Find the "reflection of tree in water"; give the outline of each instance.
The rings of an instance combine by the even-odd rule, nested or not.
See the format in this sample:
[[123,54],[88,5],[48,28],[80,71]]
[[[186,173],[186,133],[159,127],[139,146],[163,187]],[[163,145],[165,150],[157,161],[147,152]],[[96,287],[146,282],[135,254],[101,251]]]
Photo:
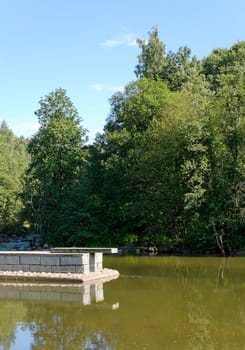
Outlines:
[[18,323],[20,323],[25,315],[26,311],[26,310],[23,303],[14,303],[11,301],[2,300],[4,301],[0,301],[0,349],[3,350],[9,350],[14,343],[15,341],[15,336],[16,330]]
[[112,350],[113,348],[107,344],[106,338],[105,337],[101,331],[97,331],[97,332],[94,331],[89,334],[89,335],[83,343],[84,343],[83,348],[85,350],[107,350]]
[[211,337],[209,333],[210,316],[208,313],[203,300],[204,297],[202,289],[196,282],[196,278],[198,275],[193,278],[193,270],[187,265],[181,264],[176,264],[176,274],[177,278],[181,284],[186,304],[188,324],[186,336],[188,339],[189,348],[195,350],[214,349]]
[[[177,277],[181,284],[185,299],[189,325],[187,328],[187,335],[189,344],[188,349],[198,350],[226,349],[239,349],[240,344],[245,340],[245,334],[243,330],[245,322],[244,294],[241,298],[240,283],[233,279],[230,263],[227,259],[217,260],[217,268],[212,271],[208,268],[204,269],[202,268],[198,269],[194,272],[189,268],[185,266],[181,266],[177,268]],[[234,328],[231,328],[232,319],[234,319]]]
[[194,293],[196,298],[196,302],[187,302],[188,308],[188,316],[189,322],[191,326],[188,336],[189,339],[190,349],[197,350],[202,350],[207,349],[211,350],[214,349],[214,344],[212,338],[210,334],[210,326],[211,322],[210,315],[208,315],[207,311],[201,301],[200,297],[197,290],[192,292]]
[[101,330],[95,332],[96,327],[91,327],[91,320],[87,323],[86,318],[81,314],[82,309],[73,305],[63,305],[57,304],[47,307],[47,305],[34,304],[28,306],[27,319],[27,324],[26,325],[31,331],[33,339],[32,350],[60,350],[95,349],[110,350],[113,348],[108,344],[108,340]]

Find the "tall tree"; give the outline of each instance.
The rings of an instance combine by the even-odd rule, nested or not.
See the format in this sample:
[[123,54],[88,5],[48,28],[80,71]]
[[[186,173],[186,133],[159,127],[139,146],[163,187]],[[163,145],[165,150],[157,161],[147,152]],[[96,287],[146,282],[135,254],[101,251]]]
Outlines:
[[138,162],[138,155],[134,151],[153,121],[160,119],[169,97],[169,92],[165,83],[159,80],[155,80],[143,78],[127,85],[124,92],[115,94],[111,100],[111,113],[107,121],[105,128],[105,133],[99,138],[94,146],[97,151],[97,161],[100,165],[96,169],[102,168],[101,173],[102,182],[100,187],[96,186],[97,195],[99,192],[102,204],[103,202],[104,224],[108,225],[104,230],[104,236],[107,237],[112,235],[115,242],[122,244],[126,243],[131,240],[133,232],[139,230],[143,224],[142,218],[143,212],[138,211],[136,212],[134,204],[138,202],[136,189],[136,174],[133,179],[131,170],[134,164]]
[[82,148],[85,140],[85,131],[80,124],[81,120],[76,109],[64,89],[59,88],[49,94],[40,100],[40,108],[34,113],[37,115],[40,126],[39,130],[29,143],[29,151],[31,155],[31,162],[26,177],[26,182],[27,196],[29,203],[29,214],[36,230],[45,238],[64,240],[65,232],[61,232],[61,223],[65,221],[71,224],[67,215],[67,202],[70,198],[70,194],[75,185],[79,182],[81,169],[84,163],[83,152]]
[[245,146],[244,138],[245,132],[245,92],[244,88],[245,84],[245,76],[244,71],[239,69],[235,63],[231,71],[219,77],[219,86],[213,98],[212,108],[210,110],[210,132],[211,138],[210,143],[211,165],[212,176],[211,179],[212,193],[209,198],[209,204],[212,209],[209,215],[219,246],[223,252],[232,250],[242,242],[245,242],[245,237],[242,233],[244,229],[244,185],[245,181],[244,172],[245,160],[244,156]]
[[137,78],[141,78],[143,77],[156,80],[162,76],[162,72],[165,65],[165,56],[164,58],[165,50],[165,45],[159,40],[157,27],[154,27],[151,32],[148,33],[149,37],[148,42],[142,39],[137,39],[137,42],[141,50],[141,54],[138,57],[138,64],[136,65],[135,72]]

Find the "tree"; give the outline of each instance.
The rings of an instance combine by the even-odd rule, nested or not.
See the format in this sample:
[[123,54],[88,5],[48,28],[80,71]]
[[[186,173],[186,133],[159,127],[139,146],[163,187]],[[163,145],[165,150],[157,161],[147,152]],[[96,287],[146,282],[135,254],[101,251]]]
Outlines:
[[171,51],[165,54],[165,46],[163,42],[161,42],[158,36],[158,30],[155,26],[149,34],[149,38],[147,42],[141,39],[137,39],[137,42],[141,50],[141,54],[138,57],[138,63],[136,66],[135,71],[136,77],[140,79],[145,78],[155,80],[163,80],[171,91],[177,91],[181,90],[182,86],[192,79],[193,70],[199,74],[201,71],[201,62],[194,57],[191,57],[191,51],[187,46],[180,47],[176,53]]
[[25,170],[29,162],[29,156],[27,152],[27,140],[22,137],[16,137],[8,126],[4,120],[0,127],[0,232],[7,233],[12,233],[18,229],[20,229],[20,212],[23,207],[23,204],[20,195],[23,189],[23,183],[22,178]]
[[141,50],[141,54],[138,57],[138,64],[136,65],[135,72],[137,78],[141,78],[143,77],[155,80],[160,78],[162,76],[162,72],[165,65],[165,59],[164,55],[165,51],[165,45],[159,40],[157,27],[154,27],[150,33],[149,31],[149,39],[147,43],[141,39],[137,39],[137,42]]
[[245,49],[245,42],[242,41],[235,44],[229,49],[225,49],[217,48],[219,49],[214,49],[212,53],[208,56],[202,60],[202,71],[206,77],[207,81],[209,81],[211,87],[213,91],[218,92],[220,88],[222,88],[223,83],[222,82],[226,75],[231,76],[231,75],[235,76],[239,72],[244,74]]
[[192,80],[193,72],[200,74],[200,70],[201,66],[199,61],[194,57],[191,58],[191,50],[187,46],[183,47],[180,47],[176,53],[169,51],[166,56],[166,63],[162,72],[162,80],[166,82],[168,86],[171,91],[177,91],[181,90],[184,85],[188,82]]
[[209,198],[210,211],[209,216],[219,247],[223,254],[229,253],[240,245],[245,243],[244,230],[244,204],[243,200],[244,196],[244,170],[245,160],[244,156],[245,146],[244,140],[245,132],[245,116],[244,112],[245,104],[245,95],[244,91],[245,81],[245,73],[234,64],[232,71],[219,77],[219,87],[213,99],[212,109],[210,109],[211,123],[210,127],[211,135],[210,145],[212,182],[211,181],[212,194]]
[[208,169],[207,148],[205,144],[206,137],[204,128],[205,124],[205,99],[202,100],[193,94],[180,92],[171,94],[159,117],[153,120],[148,129],[131,152],[130,179],[134,186],[136,200],[134,204],[135,210],[145,221],[140,230],[145,237],[151,237],[151,242],[157,243],[164,242],[164,238],[179,242],[184,240],[193,218],[200,210],[205,200],[208,176]]
[[111,132],[117,132],[123,129],[127,130],[131,135],[135,135],[135,133],[141,133],[147,130],[151,122],[154,118],[158,118],[161,114],[163,109],[167,102],[169,94],[169,91],[165,83],[160,80],[161,79],[155,80],[149,79],[144,77],[137,81],[131,82],[125,87],[124,92],[115,93],[110,100],[111,106],[111,112],[105,126],[105,130]]
[[94,168],[102,174],[99,180],[92,174],[95,186],[94,193],[103,218],[103,235],[117,244],[149,242],[171,242],[196,249],[219,249],[223,255],[244,243],[244,187],[244,126],[244,43],[238,43],[228,50],[218,49],[202,61],[190,57],[191,51],[185,47],[181,48],[175,53],[164,54],[164,45],[160,42],[156,27],[149,35],[149,41],[138,40],[142,52],[135,72],[139,79],[127,85],[124,90],[111,97],[111,112],[106,124],[104,134],[100,135],[91,149],[96,156],[91,158]]
[[[159,118],[168,100],[169,92],[166,86],[162,81],[143,78],[127,85],[123,93],[117,93],[111,99],[111,113],[107,121],[104,134],[99,137],[91,150],[93,155],[93,168],[96,172],[91,174],[95,185],[94,190],[97,195],[98,202],[104,204],[100,207],[103,214],[103,222],[104,226],[100,231],[107,241],[123,244],[128,241],[130,235],[140,228],[141,224],[141,214],[133,209],[133,203],[137,201],[134,180],[130,178],[132,164],[137,161],[133,152],[144,134],[150,126],[152,121]],[[99,180],[100,185],[98,187],[98,171],[101,176]]]
[[65,90],[60,88],[52,92],[40,100],[40,108],[34,113],[37,115],[40,126],[39,130],[30,141],[28,148],[31,156],[31,162],[26,174],[26,198],[29,204],[29,216],[36,230],[46,239],[64,241],[64,237],[70,232],[62,232],[62,222],[66,221],[68,225],[72,225],[67,216],[67,207],[71,192],[79,181],[81,169],[84,163],[83,150],[85,131],[80,124],[81,120],[76,109],[70,99],[66,94]]

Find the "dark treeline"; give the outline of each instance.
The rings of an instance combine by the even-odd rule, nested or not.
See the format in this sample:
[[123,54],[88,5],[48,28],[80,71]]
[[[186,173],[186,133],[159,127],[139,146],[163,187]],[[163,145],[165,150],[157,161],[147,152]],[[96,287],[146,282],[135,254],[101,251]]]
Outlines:
[[191,56],[190,48],[182,47],[176,52],[165,52],[165,45],[159,40],[157,27],[153,29],[149,34],[148,41],[138,40],[140,52],[135,70],[137,79],[126,86],[123,92],[116,93],[110,98],[111,110],[102,134],[98,134],[93,144],[86,145],[86,131],[75,107],[63,89],[58,89],[41,99],[39,109],[35,112],[40,124],[39,131],[29,140],[15,137],[3,122],[0,131],[0,232],[9,232],[21,225],[29,223],[31,230],[40,234],[47,243],[58,245],[151,245],[199,250],[220,251],[223,255],[245,247],[245,48],[245,42],[238,42],[229,49],[216,49],[207,57],[201,60]]

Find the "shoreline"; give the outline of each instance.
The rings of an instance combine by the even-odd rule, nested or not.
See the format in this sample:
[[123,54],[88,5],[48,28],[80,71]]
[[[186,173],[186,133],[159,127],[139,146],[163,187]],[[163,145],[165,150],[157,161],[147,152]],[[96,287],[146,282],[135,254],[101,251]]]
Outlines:
[[216,251],[207,249],[206,250],[202,250],[174,248],[168,248],[152,246],[148,247],[130,247],[127,246],[123,247],[118,247],[118,255],[123,255],[154,256],[168,256],[191,257],[245,257],[245,250],[241,249],[232,252],[223,256],[217,249]]

